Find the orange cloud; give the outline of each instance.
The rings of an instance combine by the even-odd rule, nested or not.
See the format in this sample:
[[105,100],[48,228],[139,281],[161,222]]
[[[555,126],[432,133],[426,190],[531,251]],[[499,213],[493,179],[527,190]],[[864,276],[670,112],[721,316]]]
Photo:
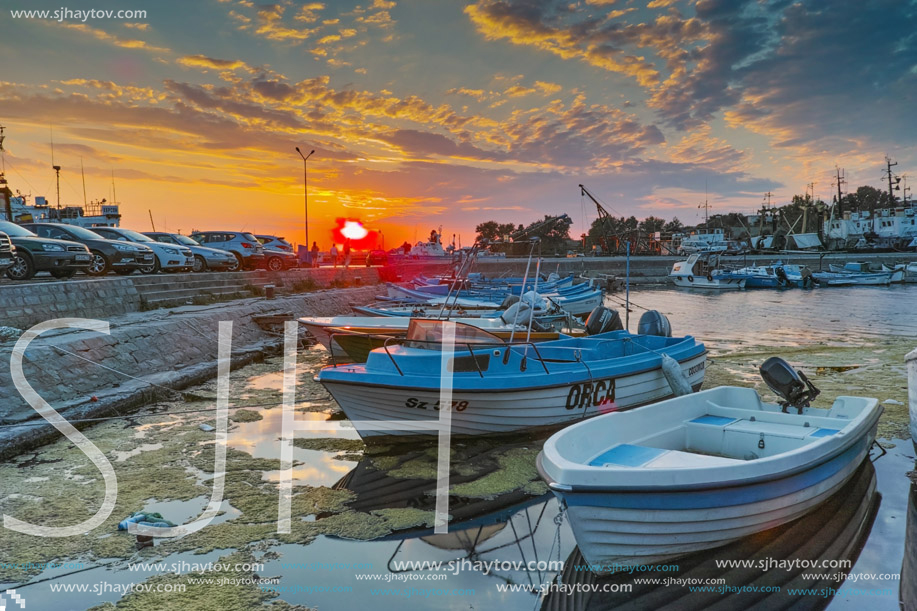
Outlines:
[[136,49],[140,49],[153,52],[169,53],[170,49],[163,47],[158,47],[138,39],[125,39],[97,28],[93,28],[84,24],[79,24],[63,23],[61,27],[88,34],[98,40],[109,43],[122,48]]

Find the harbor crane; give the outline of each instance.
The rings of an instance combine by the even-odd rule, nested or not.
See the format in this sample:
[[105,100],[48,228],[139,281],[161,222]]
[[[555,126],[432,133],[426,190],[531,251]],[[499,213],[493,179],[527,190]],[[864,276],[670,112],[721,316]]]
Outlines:
[[621,255],[625,252],[625,243],[629,242],[631,246],[631,253],[640,254],[660,254],[661,243],[652,238],[645,232],[640,230],[636,227],[628,228],[617,222],[602,205],[586,188],[583,184],[579,184],[581,194],[587,197],[595,204],[602,233],[599,240],[603,253]]

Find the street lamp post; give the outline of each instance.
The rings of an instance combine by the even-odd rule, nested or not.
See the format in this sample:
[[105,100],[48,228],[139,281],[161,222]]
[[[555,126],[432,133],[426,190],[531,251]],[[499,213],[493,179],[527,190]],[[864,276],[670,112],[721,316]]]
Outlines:
[[305,232],[305,247],[308,252],[310,247],[308,241],[309,236],[308,223],[308,204],[307,181],[307,159],[313,155],[315,151],[313,150],[307,155],[305,157],[298,146],[294,148],[303,160],[304,164],[304,210]]

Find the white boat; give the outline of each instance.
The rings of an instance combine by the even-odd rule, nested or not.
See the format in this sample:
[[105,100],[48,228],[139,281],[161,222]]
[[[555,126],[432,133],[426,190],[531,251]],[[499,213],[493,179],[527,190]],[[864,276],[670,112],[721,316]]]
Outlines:
[[[845,484],[868,454],[882,410],[876,399],[838,396],[829,410],[805,407],[818,391],[807,382],[809,392],[798,378],[784,385],[783,396],[793,399],[794,414],[779,405],[762,402],[754,388],[722,387],[672,399],[627,412],[603,415],[587,423],[577,423],[551,436],[537,460],[540,474],[565,507],[578,545],[588,563],[598,567],[619,564],[653,564],[698,551],[715,548],[796,519],[817,507]],[[770,359],[761,368],[770,385],[765,369],[776,360],[793,373],[781,359]]]
[[669,276],[677,286],[688,288],[698,288],[720,290],[738,290],[744,288],[747,281],[746,277],[736,277],[721,273],[717,266],[717,260],[714,255],[702,254],[691,254],[686,261],[676,262]]
[[842,266],[834,264],[829,264],[829,270],[834,273],[847,274],[864,274],[884,273],[889,274],[889,283],[903,283],[906,269],[903,265],[897,265],[893,268],[883,264],[878,264],[873,266],[865,262],[848,262]]
[[813,272],[813,276],[820,286],[865,286],[888,285],[891,283],[892,274],[883,272],[873,273],[857,273],[849,272],[845,273],[831,272]]
[[[675,360],[686,383],[696,390],[703,382],[707,349],[691,336],[673,337],[634,335],[622,330],[531,344],[519,333],[512,345],[483,330],[456,324],[455,354],[453,358],[451,434],[456,435],[502,434],[542,427],[550,427],[616,410],[625,410],[674,395],[663,368],[663,354]],[[364,439],[385,435],[437,434],[440,398],[443,321],[411,319],[406,342],[370,351],[366,363],[324,367],[315,378],[329,391]],[[393,423],[418,425],[411,428]]]
[[909,283],[917,283],[917,262],[914,262],[906,264],[905,269],[905,273],[904,282]]

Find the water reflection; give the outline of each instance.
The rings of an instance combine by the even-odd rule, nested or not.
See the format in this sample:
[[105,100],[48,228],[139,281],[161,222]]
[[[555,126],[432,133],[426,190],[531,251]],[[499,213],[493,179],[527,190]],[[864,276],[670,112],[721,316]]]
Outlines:
[[[547,489],[540,481],[531,461],[540,449],[545,439],[524,439],[520,441],[497,443],[487,440],[475,440],[453,445],[450,460],[450,532],[459,525],[471,521],[493,522],[500,514],[505,522],[508,514],[500,510],[512,512],[535,497],[542,497]],[[397,446],[379,452],[373,450],[332,487],[352,491],[357,497],[347,504],[351,509],[366,513],[382,509],[416,509],[433,512],[435,508],[437,461],[436,446],[428,444],[413,449]],[[404,538],[400,533],[391,538]]]
[[[577,549],[569,556],[563,572],[554,583],[555,587],[564,584],[590,590],[597,588],[606,592],[552,592],[543,602],[542,611],[592,611],[616,609],[652,609],[672,611],[758,608],[763,609],[824,609],[843,582],[837,574],[848,571],[855,564],[873,524],[881,500],[876,491],[876,473],[872,463],[866,460],[847,485],[813,512],[798,520],[714,550],[684,557],[670,564],[678,567],[673,571],[653,570],[640,573],[612,575],[599,578],[590,572],[575,570],[586,563]],[[709,584],[708,580],[720,580],[721,591],[692,592],[683,585],[647,585],[640,580],[655,579],[701,580],[692,583]],[[849,561],[848,568],[817,569],[813,572],[833,578],[814,579],[812,568],[785,562],[802,560],[833,563],[840,560]],[[737,568],[718,568],[718,563],[734,561],[752,566]],[[797,589],[810,589],[819,593],[805,596],[791,591]],[[617,591],[623,586],[630,586],[629,591]]]

